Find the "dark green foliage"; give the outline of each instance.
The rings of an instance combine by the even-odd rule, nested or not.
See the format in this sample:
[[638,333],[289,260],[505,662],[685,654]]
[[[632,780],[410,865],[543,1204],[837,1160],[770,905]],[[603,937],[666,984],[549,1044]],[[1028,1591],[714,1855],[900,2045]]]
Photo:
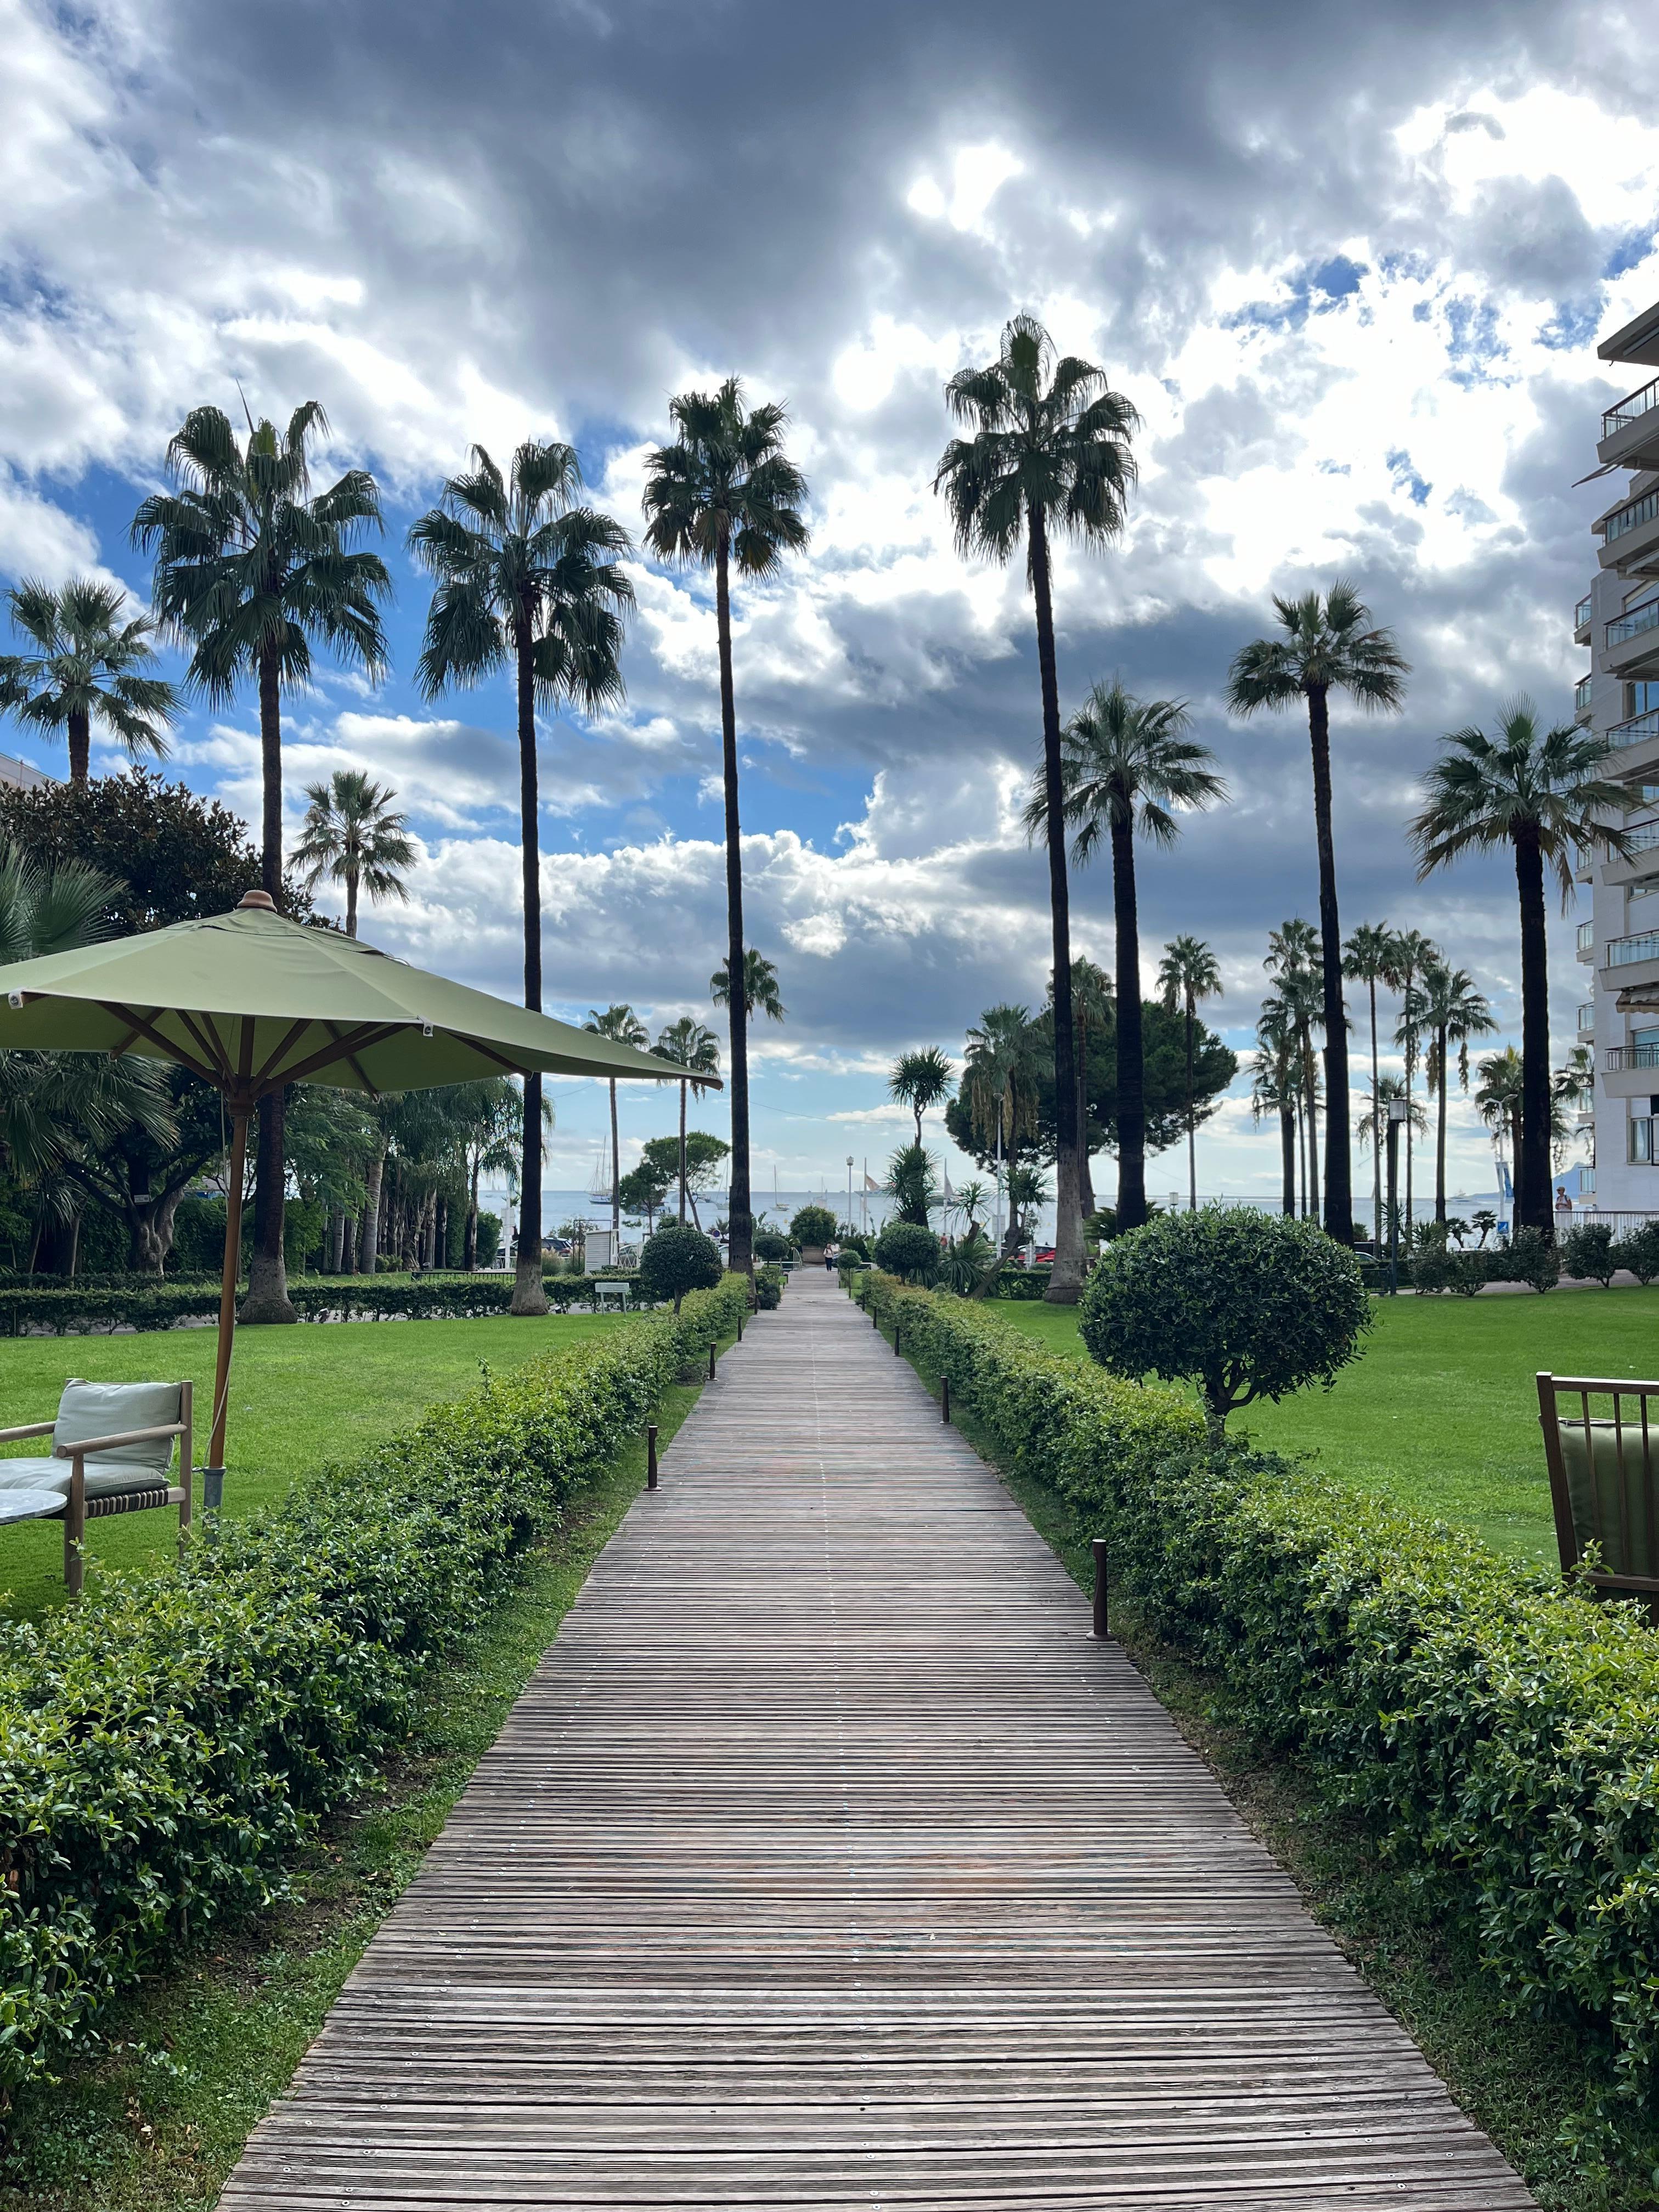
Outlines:
[[84,1601],[0,1639],[0,2087],[41,2075],[87,2032],[105,1999],[229,1909],[262,1905],[281,1888],[280,1861],[330,1808],[365,1786],[377,1760],[407,1727],[418,1686],[507,1582],[517,1554],[556,1523],[563,1500],[638,1427],[676,1372],[736,1328],[746,1287],[734,1278],[673,1318],[644,1317],[485,1382],[352,1466],[301,1475],[283,1505],[191,1544],[182,1565],[100,1577]]
[[1024,1268],[1005,1264],[993,1283],[989,1294],[993,1297],[1014,1301],[1039,1302],[1044,1298],[1050,1281],[1052,1270],[1047,1267]]
[[873,1252],[877,1266],[909,1281],[928,1283],[936,1279],[941,1268],[941,1251],[937,1237],[926,1226],[901,1219],[887,1225],[878,1237]]
[[725,1267],[718,1248],[709,1237],[690,1225],[671,1221],[658,1230],[641,1248],[638,1273],[641,1288],[653,1300],[672,1299],[676,1313],[685,1293],[713,1288],[720,1283]]
[[797,1211],[790,1224],[790,1237],[798,1248],[823,1248],[835,1239],[836,1224],[834,1215],[826,1206],[810,1203]]
[[1209,1207],[1160,1218],[1107,1245],[1079,1303],[1079,1332],[1093,1358],[1118,1375],[1192,1380],[1200,1387],[1216,1428],[1234,1410],[1261,1398],[1279,1399],[1316,1381],[1327,1383],[1358,1353],[1371,1312],[1357,1261],[1315,1224],[1247,1207]]
[[1478,1249],[1457,1251],[1448,1256],[1448,1288],[1455,1294],[1469,1297],[1475,1296],[1491,1278],[1489,1255]]
[[779,1265],[796,1257],[795,1247],[789,1237],[780,1231],[768,1229],[756,1231],[753,1240],[753,1254],[757,1260],[770,1265]]
[[1497,1279],[1522,1282],[1541,1294],[1555,1288],[1560,1279],[1562,1256],[1548,1232],[1535,1226],[1522,1226],[1515,1231],[1506,1249],[1494,1255],[1494,1274]]
[[1003,1464],[1058,1492],[1084,1525],[1107,1536],[1115,1590],[1148,1630],[1225,1680],[1238,1717],[1259,1742],[1299,1756],[1331,1805],[1363,1822],[1386,1856],[1413,1874],[1440,1911],[1472,1928],[1495,1996],[1520,2016],[1543,2013],[1601,2033],[1608,2058],[1607,2095],[1583,2124],[1589,2141],[1626,2130],[1639,2141],[1659,2074],[1659,1984],[1652,1972],[1659,1863],[1659,1640],[1634,1606],[1596,1604],[1550,1577],[1501,1561],[1474,1538],[1376,1504],[1285,1461],[1231,1446],[1208,1450],[1195,1409],[1045,1350],[983,1308],[866,1277],[868,1302],[885,1322],[902,1309],[904,1347],[925,1373],[950,1373],[953,1400]]
[[781,1304],[787,1279],[781,1267],[768,1263],[757,1268],[754,1279],[755,1306],[758,1311],[775,1310]]
[[939,1197],[934,1164],[922,1146],[908,1144],[892,1154],[884,1183],[885,1192],[896,1201],[899,1220],[926,1229],[930,1211],[939,1204]]
[[1659,1277],[1659,1221],[1650,1220],[1642,1224],[1619,1241],[1615,1248],[1618,1266],[1631,1272],[1639,1283],[1645,1285]]
[[1576,1279],[1595,1279],[1606,1287],[1620,1262],[1615,1250],[1613,1231],[1607,1224],[1584,1223],[1571,1227],[1560,1240],[1559,1248],[1561,1267],[1566,1275]]
[[[95,1334],[125,1327],[149,1332],[217,1316],[220,1292],[217,1283],[205,1277],[182,1283],[125,1277],[98,1288],[81,1282],[70,1286],[0,1288],[0,1337],[31,1334]],[[290,1299],[303,1321],[471,1318],[508,1311],[513,1293],[512,1276],[457,1272],[412,1279],[402,1273],[301,1280],[289,1284]],[[544,1279],[547,1297],[557,1311],[592,1303],[594,1276],[547,1273]],[[636,1277],[634,1289],[648,1301],[665,1303],[671,1292],[653,1293]]]

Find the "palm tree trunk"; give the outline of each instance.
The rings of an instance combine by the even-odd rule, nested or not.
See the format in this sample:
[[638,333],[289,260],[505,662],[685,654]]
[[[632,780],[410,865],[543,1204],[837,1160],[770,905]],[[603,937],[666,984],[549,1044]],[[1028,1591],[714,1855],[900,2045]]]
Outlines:
[[477,1257],[478,1194],[481,1164],[480,1159],[475,1156],[471,1167],[468,1209],[464,1234],[463,1267],[468,1273],[476,1272]]
[[1195,1125],[1194,1105],[1194,1029],[1195,1010],[1189,998],[1185,1009],[1185,1036],[1186,1107],[1189,1163],[1189,1212],[1196,1212]]
[[1376,1251],[1381,1252],[1383,1234],[1381,1154],[1382,1133],[1376,977],[1374,974],[1369,978],[1372,1078],[1371,1106],[1371,1145],[1373,1161],[1374,1237]]
[[[240,1317],[243,1322],[294,1323],[299,1316],[288,1297],[284,1246],[285,1208],[284,1091],[268,1094],[259,1103],[252,1249],[249,1260],[249,1285]],[[282,786],[280,672],[275,652],[261,653],[258,672],[263,798],[261,870],[263,889],[280,906],[283,891]]]
[[1436,1224],[1443,1227],[1447,1219],[1445,1182],[1448,1105],[1448,1031],[1443,1024],[1437,1031],[1438,1065],[1438,1106],[1437,1137],[1435,1218]]
[[1296,1117],[1292,1110],[1281,1105],[1279,1109],[1282,1181],[1281,1209],[1284,1216],[1294,1218],[1297,1211],[1297,1136]]
[[1088,1037],[1086,1020],[1078,1023],[1077,1062],[1079,1198],[1080,1213],[1085,1221],[1096,1212],[1096,1200],[1092,1181],[1086,1091]]
[[[521,618],[515,626],[518,736],[520,758],[522,889],[525,935],[525,1004],[531,1011],[542,1011],[542,976],[539,876],[538,769],[534,715],[533,643],[528,621]],[[549,1305],[542,1273],[542,1132],[543,1079],[538,1073],[525,1077],[519,1247],[510,1314],[530,1316],[545,1315]]]
[[1522,1016],[1522,1083],[1519,1160],[1516,1181],[1515,1219],[1522,1225],[1540,1228],[1547,1238],[1554,1237],[1550,1186],[1550,1122],[1547,951],[1542,856],[1534,824],[1522,824],[1515,834],[1515,857],[1520,908]]
[[357,932],[359,875],[356,869],[348,869],[345,879],[347,897],[345,923],[346,935],[355,940]]
[[1117,1011],[1115,1037],[1119,1167],[1117,1213],[1119,1232],[1144,1224],[1147,1218],[1145,1179],[1146,1130],[1143,1020],[1139,972],[1137,899],[1132,822],[1114,817],[1110,828],[1115,924]]
[[684,1079],[680,1084],[679,1147],[678,1167],[678,1224],[683,1227],[685,1224],[688,1193],[687,1188],[686,1161],[688,1084]]
[[1308,693],[1314,780],[1324,1010],[1326,1085],[1325,1227],[1333,1239],[1351,1246],[1353,1241],[1346,1024],[1334,850],[1327,693],[1322,686],[1313,686]]
[[[1082,1285],[1082,1239],[1078,1163],[1079,1134],[1077,1124],[1075,1061],[1060,714],[1046,524],[1042,507],[1034,505],[1030,514],[1030,565],[1036,610],[1042,709],[1045,793],[1053,940],[1054,1091],[1056,1146],[1056,1230],[1054,1266],[1045,1297],[1049,1303],[1076,1304]],[[1144,1194],[1133,1223],[1123,1222],[1121,1177],[1120,1181],[1120,1229],[1144,1220]]]
[[1304,1030],[1304,1078],[1307,1096],[1308,1182],[1309,1217],[1317,1222],[1321,1212],[1321,1196],[1316,1068],[1316,1057],[1312,1046],[1310,1030]]
[[727,967],[731,1098],[732,1159],[728,1199],[728,1267],[753,1277],[750,1115],[747,1068],[747,1010],[744,931],[738,776],[732,657],[729,587],[729,544],[723,526],[716,551],[716,605],[721,714],[728,933]]
[[85,787],[89,777],[89,715],[82,712],[72,712],[68,718],[67,733],[70,781],[76,786]]
[[611,1203],[613,1266],[618,1263],[615,1255],[620,1252],[620,1231],[621,1227],[619,1136],[617,1080],[613,1077],[609,1082],[612,1170]]

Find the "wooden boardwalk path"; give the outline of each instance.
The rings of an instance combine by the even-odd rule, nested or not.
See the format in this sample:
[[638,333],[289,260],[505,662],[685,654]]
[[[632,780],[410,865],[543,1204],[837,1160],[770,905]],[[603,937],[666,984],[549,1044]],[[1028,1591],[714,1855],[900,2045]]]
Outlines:
[[724,2206],[1086,2212],[1086,2208],[1405,2208],[1405,2212],[1518,2212],[1534,2201],[1321,1929],[1116,1647],[1091,1639],[1088,1605],[1000,1486],[829,1277],[796,1275],[781,1311],[753,1324],[665,1455],[662,1489],[637,1501],[409,1890],[371,1943],[283,2100],[258,2127],[221,2202],[225,2212],[474,2212]]

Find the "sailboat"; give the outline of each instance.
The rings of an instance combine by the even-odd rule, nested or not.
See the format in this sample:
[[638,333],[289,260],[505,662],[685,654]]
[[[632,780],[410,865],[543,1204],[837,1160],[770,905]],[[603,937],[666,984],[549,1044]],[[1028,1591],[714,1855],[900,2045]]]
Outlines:
[[593,1176],[588,1187],[588,1194],[592,1201],[609,1206],[612,1195],[612,1176],[608,1133],[602,1138]]

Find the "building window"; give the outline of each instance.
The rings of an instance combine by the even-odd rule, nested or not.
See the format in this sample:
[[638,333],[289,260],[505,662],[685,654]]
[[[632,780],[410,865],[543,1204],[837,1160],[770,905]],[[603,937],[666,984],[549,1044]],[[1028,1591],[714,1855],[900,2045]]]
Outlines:
[[1631,1118],[1629,1124],[1629,1159],[1632,1164],[1655,1164],[1659,1158],[1655,1150],[1656,1120],[1650,1115]]
[[1624,686],[1626,702],[1626,718],[1629,719],[1659,708],[1659,682],[1629,682]]

